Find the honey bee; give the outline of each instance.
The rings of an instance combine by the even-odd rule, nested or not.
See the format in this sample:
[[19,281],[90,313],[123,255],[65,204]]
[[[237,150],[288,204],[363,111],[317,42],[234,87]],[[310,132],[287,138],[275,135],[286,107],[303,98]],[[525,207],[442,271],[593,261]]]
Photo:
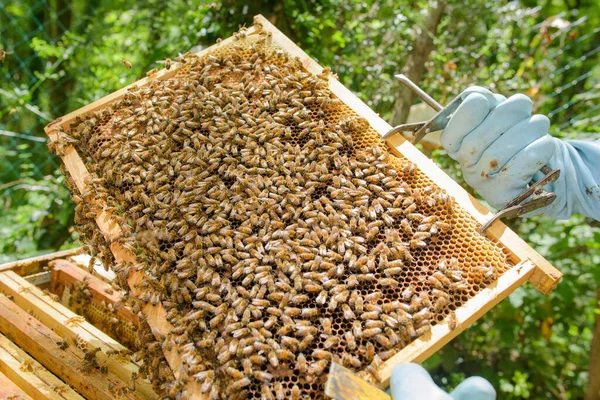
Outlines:
[[465,291],[469,290],[469,286],[467,283],[460,281],[458,282],[452,282],[449,287],[450,290],[457,291]]
[[345,319],[350,320],[354,320],[356,319],[356,315],[354,313],[347,304],[343,304],[342,307],[343,314]]
[[263,371],[255,371],[253,375],[256,380],[263,382],[268,382],[272,380],[273,379],[273,375],[267,372]]
[[456,314],[453,310],[448,316],[448,325],[451,330],[455,330],[457,326],[457,321]]
[[19,369],[20,370],[24,372],[34,372],[36,369],[36,367],[33,360],[25,360],[20,364]]
[[440,221],[436,221],[435,223],[435,227],[436,226],[443,232],[449,231],[451,229],[451,225],[448,223]]
[[276,382],[274,386],[275,394],[277,400],[285,400],[286,398],[285,392],[283,386],[281,382]]
[[417,337],[417,332],[412,322],[409,322],[404,325],[409,336],[413,339]]
[[295,357],[291,350],[283,349],[279,349],[276,351],[279,359],[279,360],[286,361],[291,361],[295,360]]
[[12,53],[14,52],[9,52],[2,49],[0,49],[0,64],[3,64],[5,60],[6,55],[14,54]]
[[354,350],[357,348],[357,344],[355,338],[354,333],[350,331],[346,331],[348,332],[345,332],[344,337],[346,343],[346,347],[350,350]]
[[411,299],[415,293],[415,287],[411,285],[410,285],[405,289],[404,289],[401,295],[403,299],[403,300],[407,301]]
[[399,284],[400,283],[396,280],[392,278],[382,278],[379,280],[379,284],[383,287],[397,287]]
[[245,377],[238,380],[237,380],[230,386],[232,390],[239,390],[248,386],[251,384],[251,380],[247,377]]
[[440,297],[435,301],[434,306],[434,311],[437,312],[441,312],[445,306],[449,304],[449,301],[447,297]]
[[301,375],[305,375],[307,373],[308,369],[308,364],[306,358],[301,352],[296,359],[296,364],[295,368],[298,370]]
[[172,61],[170,58],[166,58],[165,60],[160,60],[156,62],[159,64],[164,64],[166,70],[170,70],[171,67],[173,62]]
[[427,243],[421,240],[414,240],[414,239],[410,241],[410,245],[411,249],[422,249],[427,247],[428,246]]
[[423,309],[413,315],[414,319],[416,323],[420,323],[422,321],[426,319],[430,319],[432,316],[432,314],[429,308],[423,308]]
[[430,332],[432,327],[430,326],[432,325],[428,324],[420,327],[415,331],[415,336],[419,337],[420,336],[424,335],[429,332]]
[[264,384],[261,387],[261,399],[268,400],[274,400],[270,385]]
[[329,361],[325,359],[322,359],[311,363],[309,367],[310,375],[315,376],[319,376],[324,372],[327,367],[329,363]]
[[417,230],[420,232],[416,232],[412,237],[412,241],[422,241],[430,238],[431,236],[432,235],[428,232],[424,232],[420,231],[420,225]]
[[330,337],[326,339],[323,345],[323,346],[325,349],[329,349],[333,347],[338,345],[340,342],[340,338],[337,336],[330,336]]
[[475,271],[483,276],[483,278],[487,281],[493,280],[497,279],[498,274],[497,267],[493,266],[482,265],[475,268]]
[[355,369],[359,369],[362,367],[362,363],[359,358],[351,355],[345,352],[342,356],[342,364],[347,367],[350,367]]
[[319,293],[319,294],[315,299],[315,303],[320,305],[324,305],[327,301],[327,292],[324,290]]
[[364,329],[362,332],[362,336],[365,338],[369,338],[377,335],[381,333],[383,329],[379,328],[372,328],[370,329]]
[[436,271],[433,275],[433,277],[434,277],[441,282],[444,287],[446,287],[450,286],[451,282],[449,278],[441,272],[440,271]]
[[128,69],[131,69],[132,68],[132,64],[127,60],[124,58],[122,58],[121,61],[124,66]]
[[427,281],[435,288],[439,290],[445,290],[445,287],[440,280],[436,277],[432,275],[427,278]]
[[322,318],[321,321],[322,326],[322,330],[325,335],[331,335],[333,334],[332,327],[332,322],[330,318]]
[[[293,386],[291,390],[291,394],[290,398],[293,400],[299,400],[301,397],[301,391],[298,385],[297,384],[293,385]],[[314,371],[312,375],[315,375]],[[320,373],[316,374],[316,375],[320,375]]]

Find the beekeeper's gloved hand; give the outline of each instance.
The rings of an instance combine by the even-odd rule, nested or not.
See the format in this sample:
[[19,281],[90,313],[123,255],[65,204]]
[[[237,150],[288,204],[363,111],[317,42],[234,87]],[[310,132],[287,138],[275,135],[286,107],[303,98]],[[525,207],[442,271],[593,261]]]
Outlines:
[[575,212],[600,221],[600,142],[566,141],[548,136],[549,119],[541,115],[532,115],[532,102],[526,95],[518,94],[507,99],[486,89],[474,86],[461,93],[464,100],[452,117],[441,136],[441,143],[451,157],[459,162],[466,182],[476,190],[493,207],[500,208],[524,190],[532,179],[539,180],[544,175],[538,172],[545,163],[552,169],[561,169],[561,176],[557,181],[545,187],[547,191],[556,192],[557,198],[550,206],[533,212],[527,215],[542,214],[559,219],[569,218]]
[[399,400],[496,400],[496,393],[492,385],[486,379],[479,377],[472,377],[465,380],[455,388],[455,390],[449,394],[438,387],[424,368],[417,364],[410,364],[398,365],[393,371],[390,381],[390,391],[393,400]]

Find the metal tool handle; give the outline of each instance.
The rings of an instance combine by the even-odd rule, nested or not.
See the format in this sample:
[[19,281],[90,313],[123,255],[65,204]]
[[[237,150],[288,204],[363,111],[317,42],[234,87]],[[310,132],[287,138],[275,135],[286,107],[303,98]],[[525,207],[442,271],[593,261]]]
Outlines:
[[[546,206],[552,203],[557,196],[553,193],[548,193],[543,190],[543,186],[557,180],[560,175],[560,170],[552,170],[548,165],[544,165],[540,170],[545,176],[540,181],[530,184],[529,188],[525,190],[519,195],[510,201],[479,229],[482,234],[491,226],[493,222],[500,218],[513,218]],[[402,74],[397,74],[396,77],[426,103],[432,107],[438,113],[443,110],[443,106],[436,101],[407,77]],[[530,201],[525,201],[533,195],[534,196]],[[383,137],[385,138],[390,136],[389,132]],[[402,130],[397,127],[393,131],[398,131]]]
[[406,76],[403,74],[396,74],[395,77],[399,79],[402,83],[410,89],[426,103],[429,105],[437,112],[441,111],[444,107],[436,101]]

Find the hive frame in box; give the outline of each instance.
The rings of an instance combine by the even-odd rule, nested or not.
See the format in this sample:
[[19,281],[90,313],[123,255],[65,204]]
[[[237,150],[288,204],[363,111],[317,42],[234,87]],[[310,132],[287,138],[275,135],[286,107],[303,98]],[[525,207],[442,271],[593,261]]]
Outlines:
[[[379,368],[379,385],[383,387],[388,385],[393,366],[406,362],[421,362],[438,350],[514,290],[528,280],[544,294],[550,293],[558,283],[562,274],[518,236],[498,220],[486,232],[488,237],[501,243],[507,250],[509,260],[515,265],[495,282],[469,300],[456,311],[457,327],[452,331],[446,322],[438,324],[428,333],[401,350]],[[468,193],[408,141],[399,135],[390,140],[392,154],[404,157],[413,163],[438,186],[454,197],[458,204],[479,223],[485,223],[493,214]],[[363,102],[340,83],[337,79],[329,77],[329,89],[344,103],[358,114],[366,119],[371,126],[382,135],[392,128]],[[272,42],[292,55],[299,57],[305,69],[312,74],[320,74],[324,69],[260,14],[254,20],[262,25],[262,29],[272,33]],[[126,87],[52,122],[45,129],[51,141],[57,141],[57,134],[54,129],[59,126],[66,130],[75,118],[97,111],[122,97],[128,91]],[[118,262],[135,260],[135,255],[113,240],[120,235],[120,228],[105,210],[96,216],[96,222],[109,243],[112,253]],[[68,146],[61,156],[78,189],[83,192],[89,174],[83,162],[72,146]],[[154,307],[147,303],[143,310],[149,324],[157,333],[165,335],[172,327],[165,318],[166,312],[160,304]],[[162,70],[151,78],[144,78],[131,85],[143,86],[151,79],[168,79],[177,73],[179,66],[175,64],[170,70]],[[181,359],[175,349],[164,353],[177,378]],[[144,271],[132,271],[128,279],[128,284],[134,294],[138,295],[135,285],[144,275]],[[202,398],[198,383],[190,382],[187,387],[188,398]],[[233,38],[229,38],[198,53],[202,55],[232,42]],[[258,30],[253,26],[248,29],[247,35],[256,34]]]

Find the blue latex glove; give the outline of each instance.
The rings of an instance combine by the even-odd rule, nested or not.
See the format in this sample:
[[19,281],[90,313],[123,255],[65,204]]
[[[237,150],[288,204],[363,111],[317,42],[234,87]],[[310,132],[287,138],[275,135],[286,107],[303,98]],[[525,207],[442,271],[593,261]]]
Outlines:
[[560,219],[569,218],[574,212],[600,220],[600,142],[565,141],[548,136],[549,120],[543,115],[532,115],[532,102],[526,95],[518,94],[507,98],[480,87],[471,87],[461,94],[464,100],[452,117],[441,136],[441,143],[452,158],[459,162],[466,182],[478,192],[493,207],[500,208],[524,190],[532,179],[539,180],[543,175],[537,171],[546,163],[551,169],[561,169],[561,176],[555,183],[546,186],[546,190],[557,193],[557,198],[552,205],[528,215],[543,213],[548,216]]
[[458,385],[453,392],[449,394],[438,387],[424,368],[417,364],[411,364],[398,365],[393,371],[390,381],[390,392],[394,400],[495,400],[496,398],[496,393],[492,385],[486,379],[479,377],[472,377],[465,380]]

